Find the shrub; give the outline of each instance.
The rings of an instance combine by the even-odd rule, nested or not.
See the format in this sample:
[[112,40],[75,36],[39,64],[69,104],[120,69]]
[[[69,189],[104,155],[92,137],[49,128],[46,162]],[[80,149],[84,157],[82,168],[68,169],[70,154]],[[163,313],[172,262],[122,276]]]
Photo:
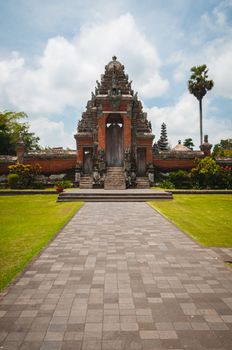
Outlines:
[[9,187],[13,189],[20,188],[20,178],[18,174],[9,174],[7,178]]
[[212,183],[212,185],[214,188],[225,189],[231,189],[232,187],[232,174],[230,170],[226,169],[220,168],[218,172],[214,175]]
[[172,172],[169,174],[169,178],[170,182],[174,184],[175,188],[191,188],[192,186],[190,174],[186,171],[182,170],[180,170]]
[[61,181],[57,181],[55,184],[55,187],[60,187],[64,189],[66,188],[70,188],[72,184],[70,180],[65,180]]
[[166,189],[174,189],[175,187],[173,183],[169,181],[164,181],[160,183],[160,187]]
[[35,189],[44,189],[45,188],[45,184],[41,182],[35,182],[32,184],[32,188]]
[[31,187],[37,175],[39,175],[41,171],[41,169],[40,165],[36,164],[35,165],[25,164],[17,164],[8,167],[10,172],[10,174],[17,174],[19,178],[20,187],[22,188],[26,188]]
[[221,168],[216,164],[215,160],[210,157],[205,157],[205,158],[199,161],[196,168],[191,169],[191,176],[194,183],[196,187],[203,188],[231,188],[232,186],[232,178],[231,169],[225,169]]

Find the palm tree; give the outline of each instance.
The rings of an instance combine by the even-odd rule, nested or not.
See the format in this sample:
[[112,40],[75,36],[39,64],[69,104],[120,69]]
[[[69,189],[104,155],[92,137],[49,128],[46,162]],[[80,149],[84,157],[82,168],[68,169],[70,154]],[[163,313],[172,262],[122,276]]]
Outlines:
[[202,100],[206,93],[213,88],[214,84],[213,80],[207,80],[208,76],[208,69],[206,65],[205,64],[200,66],[195,67],[195,66],[191,68],[191,74],[190,79],[188,82],[188,88],[190,93],[192,94],[197,98],[199,102],[200,118],[200,144],[202,145],[203,138],[202,125]]

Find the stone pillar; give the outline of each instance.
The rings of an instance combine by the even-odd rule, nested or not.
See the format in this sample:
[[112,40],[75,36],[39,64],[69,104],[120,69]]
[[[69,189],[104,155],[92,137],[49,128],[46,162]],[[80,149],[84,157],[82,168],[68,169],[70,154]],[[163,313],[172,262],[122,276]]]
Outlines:
[[74,137],[76,141],[77,158],[77,162],[78,164],[82,164],[83,162],[83,149],[81,145],[80,144],[80,140],[78,140],[78,134],[75,134]]
[[152,163],[153,163],[153,156],[152,149],[152,145],[151,145],[147,147],[146,148],[146,160],[147,164]]
[[81,164],[79,163],[77,163],[75,169],[75,176],[74,187],[78,187],[80,182],[81,174]]
[[25,144],[21,137],[20,137],[17,143],[16,144],[16,149],[17,159],[18,163],[19,163],[23,164],[24,162],[25,145]]
[[148,169],[148,178],[151,186],[152,185],[154,184],[154,166],[153,164],[149,164]]
[[123,120],[124,126],[123,124],[124,130],[124,149],[131,149],[131,120],[128,116],[124,115],[123,116]]
[[106,120],[107,116],[105,115],[103,115],[98,118],[98,163],[99,171],[101,175],[105,172],[106,166],[105,158],[106,150]]
[[81,163],[82,165],[83,163],[83,157],[84,159],[83,154],[83,146],[81,145],[79,145],[79,148],[77,152],[78,156],[77,157],[77,161]]
[[205,158],[206,156],[210,156],[211,154],[212,143],[211,145],[208,141],[208,135],[204,135],[204,143],[201,145],[200,146],[201,151],[205,152],[204,153]]
[[98,123],[98,152],[103,149],[105,154],[106,148],[106,116],[104,115],[100,117],[99,116]]

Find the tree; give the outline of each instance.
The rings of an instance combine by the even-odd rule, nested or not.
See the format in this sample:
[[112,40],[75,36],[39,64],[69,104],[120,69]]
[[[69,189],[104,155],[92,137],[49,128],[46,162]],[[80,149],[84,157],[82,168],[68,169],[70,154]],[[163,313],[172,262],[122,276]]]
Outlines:
[[188,81],[188,86],[189,92],[195,96],[199,102],[200,122],[200,144],[202,145],[203,140],[202,119],[202,100],[206,93],[213,88],[214,84],[213,80],[208,80],[208,70],[207,66],[204,64],[199,66],[195,66],[191,68],[191,72],[192,72],[189,80]]
[[157,145],[158,143],[158,148],[163,151],[164,149],[164,151],[169,149],[168,142],[167,133],[166,124],[164,123],[162,123],[161,128],[161,133],[160,140],[159,138]]
[[215,178],[216,174],[220,172],[220,167],[216,163],[214,159],[209,156],[208,156],[200,160],[199,160],[196,167],[191,170],[191,174],[193,181],[197,186],[202,187],[209,187],[209,188],[213,187],[213,185]]
[[11,188],[26,188],[32,186],[32,185],[35,180],[36,176],[40,174],[41,172],[41,166],[38,164],[31,165],[29,164],[16,164],[8,167],[9,169],[10,174],[8,176],[8,182]]
[[24,141],[26,150],[37,150],[40,148],[38,144],[39,138],[34,133],[29,131],[29,124],[25,122],[20,121],[28,117],[26,113],[22,112],[17,112],[5,111],[0,113],[0,154],[9,155],[16,155],[16,145],[20,137]]
[[184,141],[183,145],[187,147],[192,150],[193,150],[194,145],[195,146],[193,142],[192,138],[186,138]]
[[224,157],[231,157],[232,155],[232,139],[224,139],[226,140],[221,140],[219,144],[215,144],[213,151],[213,156]]

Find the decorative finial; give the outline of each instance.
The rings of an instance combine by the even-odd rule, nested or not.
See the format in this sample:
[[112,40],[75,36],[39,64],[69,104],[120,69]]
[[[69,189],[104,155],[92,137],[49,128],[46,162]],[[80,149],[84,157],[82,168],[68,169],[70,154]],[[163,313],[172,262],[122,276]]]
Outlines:
[[113,61],[116,61],[117,59],[118,58],[114,55],[112,58]]

